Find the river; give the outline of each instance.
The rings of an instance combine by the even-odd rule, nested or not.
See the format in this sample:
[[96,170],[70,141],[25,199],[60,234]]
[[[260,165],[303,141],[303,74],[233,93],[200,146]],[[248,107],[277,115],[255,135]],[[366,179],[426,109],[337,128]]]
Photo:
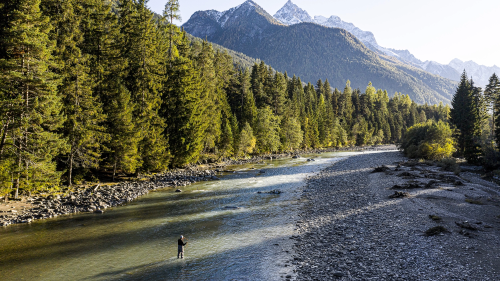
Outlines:
[[[225,167],[232,171],[222,174],[219,181],[201,182],[182,188],[183,193],[176,193],[169,189],[153,192],[127,205],[109,209],[103,214],[80,214],[0,228],[0,280],[222,280],[278,280],[287,275],[294,275],[294,268],[288,263],[293,253],[293,240],[288,238],[296,233],[295,226],[300,208],[300,194],[304,192],[306,179],[335,162],[356,152],[328,153],[306,156],[317,161],[307,162],[306,158],[294,159],[270,160],[260,164],[253,164]],[[177,259],[177,239],[183,234],[188,244],[185,250],[186,259]],[[281,194],[258,194],[276,189],[281,190]]]

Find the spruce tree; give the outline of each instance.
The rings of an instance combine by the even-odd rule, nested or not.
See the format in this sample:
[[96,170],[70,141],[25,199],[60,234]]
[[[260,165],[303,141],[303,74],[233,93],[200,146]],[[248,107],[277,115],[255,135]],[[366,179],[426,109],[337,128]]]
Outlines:
[[153,13],[145,6],[147,1],[141,0],[136,2],[131,0],[124,0],[120,6],[120,30],[121,36],[120,49],[120,55],[126,63],[124,71],[124,82],[131,96],[131,101],[134,105],[133,120],[135,126],[140,133],[139,152],[142,162],[142,169],[146,171],[161,171],[167,167],[169,154],[166,141],[163,137],[164,121],[158,114],[162,102],[160,93],[165,77],[166,72],[162,64],[163,56],[167,55],[159,45],[164,43]]
[[240,122],[243,126],[246,123],[253,124],[257,115],[257,108],[255,104],[255,101],[253,93],[251,89],[250,73],[246,69],[240,77],[240,93],[242,101],[241,112],[241,117]]
[[177,0],[168,0],[168,1],[165,6],[164,13],[164,17],[166,17],[169,21],[168,29],[169,39],[169,46],[168,55],[170,60],[174,59],[173,58],[173,49],[175,33],[175,27],[173,23],[174,20],[182,21],[181,17],[179,13],[180,12],[180,8],[179,1]]
[[458,153],[463,156],[469,161],[476,162],[481,152],[476,140],[481,135],[481,125],[484,119],[483,110],[483,104],[481,101],[481,90],[473,85],[473,81],[468,81],[465,70],[461,76],[461,80],[452,101],[452,108],[450,113],[451,117],[451,122],[457,129],[456,136]]
[[60,131],[68,141],[69,151],[65,156],[68,167],[68,183],[71,187],[73,180],[73,170],[78,167],[87,168],[97,168],[99,163],[102,149],[101,144],[107,137],[102,133],[105,129],[101,125],[105,118],[102,112],[102,105],[92,91],[93,83],[89,75],[90,70],[87,64],[89,60],[89,55],[83,54],[80,47],[84,39],[81,30],[81,24],[83,16],[83,8],[78,1],[46,0],[43,3],[44,13],[51,17],[54,28],[51,33],[51,37],[57,42],[57,46],[54,50],[54,55],[59,62],[57,70],[62,79],[58,91],[62,97],[63,106],[62,111],[66,119]]
[[[42,15],[40,8],[40,0],[19,0],[8,18],[10,22],[4,25],[2,44],[5,53],[0,59],[0,81],[1,89],[3,135],[0,150],[0,160],[6,155],[14,156],[17,171],[13,174],[17,198],[19,187],[30,192],[58,184],[60,178],[53,161],[54,157],[65,150],[66,146],[56,131],[61,125],[64,119],[60,113],[61,109],[61,98],[57,95],[58,75],[54,73],[55,63],[52,54],[56,42],[49,40],[49,34],[52,27],[49,23],[49,18]],[[4,141],[6,134],[10,136],[9,142]]]
[[281,145],[279,134],[279,129],[280,119],[278,116],[274,115],[271,108],[267,106],[258,110],[257,118],[255,128],[255,134],[257,141],[257,148],[260,153],[270,153],[277,152]]
[[492,122],[491,130],[491,134],[493,137],[494,135],[498,145],[498,137],[496,137],[496,129],[497,117],[500,113],[499,111],[500,109],[497,105],[497,102],[500,98],[500,82],[496,74],[495,73],[489,78],[489,82],[484,91],[485,98],[488,108],[491,112]]
[[204,142],[204,123],[203,108],[200,97],[202,90],[198,70],[191,59],[181,55],[185,52],[177,52],[177,48],[181,49],[186,48],[190,43],[187,39],[185,33],[177,33],[179,45],[173,45],[173,60],[171,61],[172,67],[167,67],[167,80],[162,91],[163,95],[163,100],[168,102],[164,103],[162,107],[162,117],[165,118],[167,126],[165,133],[168,139],[170,152],[172,156],[171,166],[178,167],[190,163],[196,162],[199,158],[203,148]]
[[287,81],[285,77],[281,73],[277,72],[274,77],[273,83],[272,98],[272,103],[274,114],[278,116],[281,116],[284,112],[287,93]]

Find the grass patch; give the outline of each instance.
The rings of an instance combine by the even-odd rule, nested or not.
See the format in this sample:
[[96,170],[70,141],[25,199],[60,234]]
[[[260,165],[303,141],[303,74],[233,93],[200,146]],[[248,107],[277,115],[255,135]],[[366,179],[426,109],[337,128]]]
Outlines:
[[426,236],[433,236],[438,235],[442,233],[449,232],[445,227],[441,226],[435,226],[437,227],[433,227],[427,230],[425,233]]
[[465,199],[466,202],[471,204],[480,205],[484,205],[481,201],[472,199]]
[[433,220],[433,221],[440,222],[442,221],[442,218],[438,216],[434,215],[429,215],[429,218]]

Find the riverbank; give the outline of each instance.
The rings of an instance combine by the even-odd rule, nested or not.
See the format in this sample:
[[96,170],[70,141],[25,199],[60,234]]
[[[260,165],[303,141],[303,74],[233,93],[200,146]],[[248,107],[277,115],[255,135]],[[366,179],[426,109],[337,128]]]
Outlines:
[[[415,163],[405,163],[406,159],[398,152],[383,152],[354,156],[333,165],[309,180],[303,194],[304,206],[297,224],[299,235],[294,236],[296,253],[291,262],[296,268],[296,276],[288,276],[299,280],[500,280],[500,226],[500,189],[498,185],[482,180],[479,175],[471,173],[461,173],[457,176],[438,167]],[[374,167],[386,166],[374,173]]]
[[378,146],[356,147],[340,149],[318,149],[297,151],[293,153],[289,153],[255,156],[248,159],[230,159],[217,163],[195,165],[182,169],[178,169],[153,175],[142,181],[124,182],[110,185],[100,184],[69,189],[64,194],[26,197],[19,201],[11,201],[0,204],[0,226],[6,226],[19,223],[29,223],[35,220],[51,218],[59,216],[84,212],[103,213],[107,208],[116,207],[131,202],[152,191],[168,188],[175,190],[200,181],[218,180],[217,175],[224,171],[225,166],[257,163],[271,159],[280,159],[290,157],[297,157],[301,154],[308,154],[345,151],[367,151],[396,149],[392,144],[388,146]]

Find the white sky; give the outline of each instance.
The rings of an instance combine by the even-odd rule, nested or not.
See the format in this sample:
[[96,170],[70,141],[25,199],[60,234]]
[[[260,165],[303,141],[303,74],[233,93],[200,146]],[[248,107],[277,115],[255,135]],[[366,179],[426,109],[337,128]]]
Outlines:
[[[326,16],[335,15],[341,17],[344,21],[352,23],[363,30],[373,32],[380,46],[397,49],[407,49],[419,59],[423,61],[432,60],[447,65],[453,58],[458,58],[464,61],[472,60],[480,64],[488,66],[496,65],[500,67],[500,0],[420,0],[416,1],[400,0],[291,0],[297,5],[308,12],[311,16],[320,15]],[[243,3],[246,0],[179,0],[183,23],[187,21],[193,13],[199,10],[213,10],[223,11]],[[274,15],[288,0],[254,0],[270,14]],[[149,6],[156,12],[161,14],[167,0],[149,0]]]

